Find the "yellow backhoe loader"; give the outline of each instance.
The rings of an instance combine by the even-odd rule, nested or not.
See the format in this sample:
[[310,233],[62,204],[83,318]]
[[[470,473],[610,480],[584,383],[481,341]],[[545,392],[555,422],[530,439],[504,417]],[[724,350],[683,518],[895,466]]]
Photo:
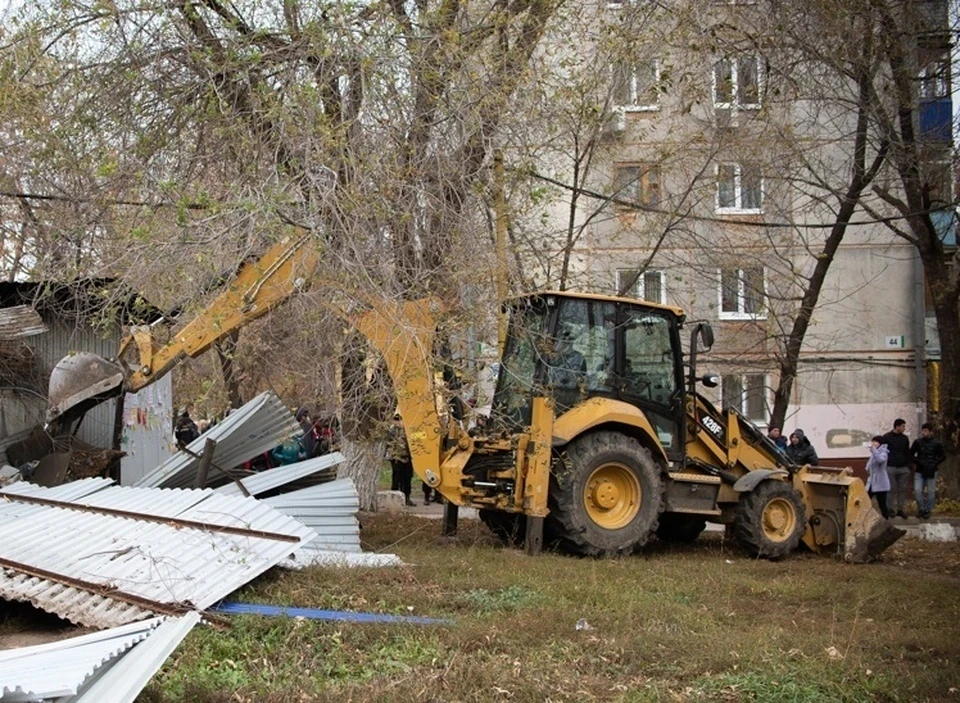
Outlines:
[[[846,469],[792,465],[762,433],[734,409],[718,410],[697,391],[697,383],[715,384],[715,379],[697,377],[697,354],[713,345],[713,330],[704,322],[694,326],[687,360],[681,350],[682,310],[638,300],[565,292],[543,292],[504,303],[510,319],[489,420],[470,430],[438,413],[432,366],[436,324],[444,308],[438,300],[368,302],[362,313],[336,312],[356,327],[382,356],[392,379],[417,475],[445,497],[444,531],[455,533],[459,505],[478,508],[481,519],[502,539],[525,544],[528,553],[537,554],[544,543],[584,555],[628,554],[655,535],[664,540],[695,540],[708,521],[725,524],[740,543],[756,556],[777,559],[804,544],[811,550],[858,562],[874,558],[903,534],[873,509],[863,484]],[[226,290],[163,346],[154,340],[149,327],[132,328],[112,362],[88,353],[72,354],[59,363],[51,376],[48,421],[64,434],[85,411],[100,401],[147,386],[185,358],[199,355],[217,341],[286,300],[314,275],[318,254],[308,234],[291,234],[255,262],[244,264]]]

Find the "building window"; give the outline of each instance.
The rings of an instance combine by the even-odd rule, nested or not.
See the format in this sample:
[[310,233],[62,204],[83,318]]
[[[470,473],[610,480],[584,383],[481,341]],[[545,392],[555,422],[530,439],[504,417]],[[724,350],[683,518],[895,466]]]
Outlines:
[[751,268],[726,268],[720,270],[720,287],[719,294],[720,311],[719,318],[724,319],[761,319],[766,317],[765,302],[765,276],[763,267],[753,267]]
[[614,177],[615,198],[622,200],[628,200],[648,208],[657,208],[660,203],[660,173],[659,166],[650,164],[635,164],[631,165],[616,165]]
[[655,59],[626,63],[622,63],[614,67],[613,102],[619,108],[629,111],[652,111],[659,110],[660,92],[660,68],[659,61]]
[[761,213],[763,201],[763,180],[759,167],[753,164],[723,163],[717,165],[717,194],[716,207],[718,212],[755,213]]
[[759,109],[761,105],[761,86],[760,65],[757,56],[742,56],[719,59],[714,65],[713,82],[715,107],[722,109]]
[[767,377],[761,374],[731,375],[722,375],[721,381],[722,403],[724,408],[731,407],[739,412],[754,424],[767,424],[769,417],[769,409],[767,399]]
[[617,288],[618,294],[635,297],[639,299],[661,304],[666,304],[665,278],[664,270],[647,270],[642,273],[636,270],[619,270],[617,274]]
[[918,95],[921,100],[929,100],[947,97],[950,93],[950,71],[951,67],[949,56],[940,56],[929,60],[921,66],[918,78],[919,85]]

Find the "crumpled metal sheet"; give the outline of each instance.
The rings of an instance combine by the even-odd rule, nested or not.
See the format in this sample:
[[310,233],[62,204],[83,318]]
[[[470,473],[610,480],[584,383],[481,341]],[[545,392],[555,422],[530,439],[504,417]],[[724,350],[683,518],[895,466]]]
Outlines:
[[[257,496],[287,484],[342,463],[345,459],[341,453],[335,452],[330,454],[296,463],[271,469],[244,478],[240,481],[252,497]],[[216,489],[217,493],[223,495],[244,495],[237,483],[230,483]]]
[[0,309],[0,341],[14,340],[45,333],[49,330],[38,313],[31,307],[27,305],[19,305]]
[[[286,440],[301,433],[301,429],[294,416],[273,392],[265,392],[235,411],[214,427],[188,445],[187,449],[201,456],[207,439],[214,439],[217,443],[214,453],[213,463],[228,470],[235,468],[244,462],[277,446]],[[139,487],[190,487],[196,485],[200,459],[181,451],[133,484]],[[210,468],[211,479],[223,474],[214,467]]]
[[[209,490],[169,490],[112,486],[69,502],[70,506],[24,505],[2,497],[13,498],[10,489],[24,490],[16,484],[0,492],[0,597],[24,601],[76,623],[101,628],[117,626],[156,615],[208,607],[273,566],[316,537],[316,532],[257,499],[220,496]],[[105,514],[101,508],[128,511],[129,515]],[[46,491],[66,494],[71,484]],[[219,527],[236,528],[240,533],[217,531]],[[189,520],[204,526],[183,524]]]
[[0,652],[0,701],[12,703],[62,697],[79,693],[85,684],[91,680],[98,671],[126,653],[138,643],[147,638],[162,622],[161,617],[54,642]]

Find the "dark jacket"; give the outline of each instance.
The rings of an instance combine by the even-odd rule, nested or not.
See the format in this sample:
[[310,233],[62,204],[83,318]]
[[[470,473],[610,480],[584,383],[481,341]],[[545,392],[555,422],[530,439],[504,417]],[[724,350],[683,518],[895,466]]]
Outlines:
[[798,466],[809,464],[814,466],[818,464],[818,455],[809,440],[804,434],[802,430],[797,429],[790,435],[797,435],[799,439],[797,444],[788,443],[785,453],[790,461],[794,464]]
[[178,444],[185,447],[200,436],[198,428],[187,412],[183,412],[177,419],[175,425],[175,437]]
[[388,459],[393,462],[406,463],[411,461],[411,455],[404,428],[401,424],[392,424],[388,430],[387,443],[386,451]]
[[882,444],[886,444],[889,451],[889,456],[887,464],[890,467],[909,467],[911,455],[910,450],[910,442],[908,436],[904,433],[898,433],[891,431],[883,436]]
[[302,434],[300,438],[300,443],[302,447],[305,458],[309,459],[317,456],[317,452],[319,439],[313,423],[308,418],[304,418],[300,423]]
[[914,441],[910,449],[910,456],[916,465],[916,471],[926,478],[932,478],[935,474],[939,465],[946,459],[945,450],[940,440],[934,437],[920,437]]

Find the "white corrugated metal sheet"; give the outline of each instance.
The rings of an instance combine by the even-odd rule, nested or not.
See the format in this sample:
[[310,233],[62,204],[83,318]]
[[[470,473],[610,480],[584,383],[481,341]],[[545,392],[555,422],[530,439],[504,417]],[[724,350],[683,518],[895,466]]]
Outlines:
[[[275,468],[246,477],[240,481],[252,496],[257,496],[284,485],[344,462],[344,456],[338,452],[324,456]],[[230,483],[216,489],[217,494],[228,495],[243,495],[240,487],[235,483]]]
[[351,479],[340,479],[335,481],[264,499],[264,503],[296,519],[316,532],[318,536],[301,550],[330,550],[346,552],[360,552],[359,524],[355,516],[359,506],[358,494]]
[[310,566],[345,568],[368,567],[390,567],[403,565],[402,560],[396,554],[385,554],[369,552],[353,552],[312,550],[308,548],[304,548],[291,557],[281,562],[280,566],[291,569],[301,569]]
[[48,329],[37,312],[31,307],[27,305],[19,305],[0,309],[0,340],[13,340],[45,333]]
[[[198,455],[202,453],[207,438],[218,441],[212,462],[227,469],[232,469],[247,460],[273,448],[287,439],[300,433],[300,428],[294,416],[273,392],[266,392],[253,399],[189,445],[187,449]],[[200,460],[184,452],[179,452],[133,485],[145,487],[189,487],[195,485]],[[210,471],[211,478],[221,474],[213,466]]]
[[[70,502],[75,505],[90,506],[91,510],[31,505],[31,512],[11,507],[16,501],[0,501],[0,515],[14,513],[14,519],[0,520],[0,597],[25,601],[75,622],[101,628],[125,624],[170,610],[159,605],[205,609],[276,564],[317,535],[311,529],[257,499],[215,495],[209,490],[166,490],[112,486]],[[96,508],[111,508],[141,514],[124,516],[98,512]],[[0,491],[0,496],[23,491],[19,483]],[[218,527],[238,528],[240,533],[217,531]],[[178,521],[203,522],[203,527],[185,525]],[[162,521],[143,519],[147,515],[168,518]],[[60,487],[62,496],[73,484]],[[94,594],[90,584],[103,590]]]
[[86,685],[80,695],[62,700],[57,703],[133,703],[141,691],[170,655],[200,620],[200,615],[194,611],[178,618],[168,618],[157,628],[151,632],[149,637],[103,670],[94,681]]
[[149,620],[55,642],[0,652],[0,701],[7,703],[54,698],[77,694],[88,681],[101,669],[149,636],[150,632],[161,624],[162,618],[154,618]]
[[14,520],[28,519],[44,510],[43,506],[5,499],[5,495],[20,495],[36,497],[48,500],[75,501],[108,487],[114,483],[113,479],[103,478],[89,478],[54,487],[48,488],[24,481],[17,482],[3,487],[0,493],[0,526]]

